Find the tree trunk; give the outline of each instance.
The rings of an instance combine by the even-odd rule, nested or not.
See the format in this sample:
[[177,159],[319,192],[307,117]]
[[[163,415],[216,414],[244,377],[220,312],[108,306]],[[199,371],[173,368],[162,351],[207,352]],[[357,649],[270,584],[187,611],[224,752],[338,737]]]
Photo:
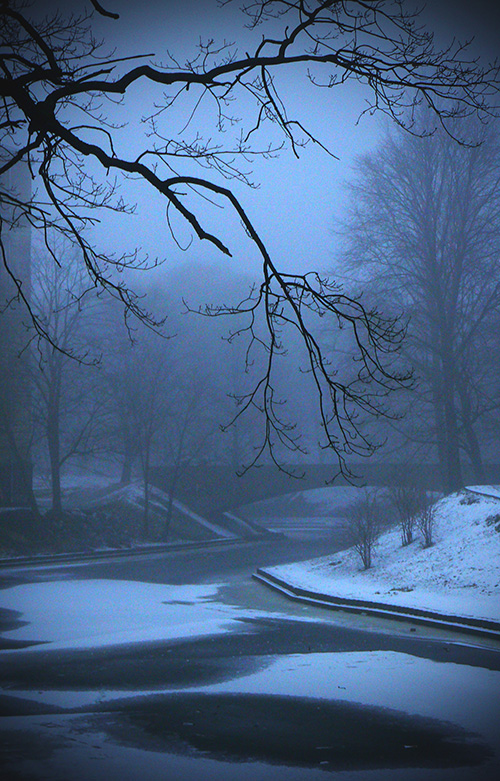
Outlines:
[[149,527],[149,494],[150,458],[150,444],[146,443],[143,464],[143,476],[144,490],[143,497],[144,501],[143,518],[143,524],[142,535],[144,539],[148,539],[150,530]]
[[473,423],[471,411],[471,399],[467,387],[466,381],[460,383],[459,390],[459,395],[461,407],[461,413],[463,432],[465,439],[465,447],[471,463],[475,480],[480,484],[484,483],[485,479],[484,467],[480,444]]
[[167,511],[167,516],[163,530],[163,537],[165,541],[167,540],[172,516],[173,506],[173,502],[179,476],[181,472],[184,450],[184,446],[190,418],[190,411],[189,407],[185,414],[177,446],[174,463],[174,469],[169,490],[169,499]]
[[132,475],[132,460],[129,454],[125,453],[123,462],[122,463],[122,467],[120,481],[121,485],[128,485],[131,483]]
[[181,469],[180,468],[180,461],[177,461],[175,465],[169,487],[168,499],[167,514],[163,528],[162,538],[165,542],[168,541],[169,534],[173,511],[173,503],[176,491],[177,484]]
[[31,466],[26,458],[21,453],[13,429],[3,405],[0,399],[0,419],[1,427],[6,437],[10,450],[19,469],[24,491],[29,503],[30,510],[34,519],[37,523],[41,523],[42,518],[33,489],[32,481]]
[[31,465],[27,461],[23,461],[20,467],[24,490],[28,499],[30,510],[36,523],[41,523],[42,518],[35,495],[33,490]]
[[174,487],[172,486],[170,487],[168,498],[167,515],[165,521],[163,529],[162,538],[166,543],[168,540],[173,511]]
[[123,457],[121,477],[120,481],[122,485],[130,485],[132,478],[132,468],[137,455],[137,448],[127,421],[123,420],[122,425],[123,451]]
[[52,507],[51,511],[56,522],[61,524],[62,520],[62,508],[60,454],[59,408],[57,400],[53,400],[49,405],[47,423],[47,437],[50,466],[51,479]]
[[460,445],[457,416],[455,404],[455,386],[453,358],[447,351],[443,351],[442,361],[443,377],[443,404],[445,431],[446,490],[449,493],[459,490],[463,487],[463,479],[460,458]]
[[480,444],[473,426],[466,420],[463,421],[464,429],[464,433],[466,441],[466,448],[472,467],[475,481],[479,484],[485,484],[485,473]]
[[447,487],[447,480],[445,420],[443,400],[442,381],[436,358],[432,360],[432,374],[431,381],[432,395],[437,453],[439,465],[440,479],[441,490],[446,493]]

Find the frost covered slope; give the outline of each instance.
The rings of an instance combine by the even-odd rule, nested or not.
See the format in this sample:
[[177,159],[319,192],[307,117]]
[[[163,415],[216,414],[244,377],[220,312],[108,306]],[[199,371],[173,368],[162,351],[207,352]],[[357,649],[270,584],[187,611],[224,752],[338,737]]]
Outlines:
[[341,597],[366,599],[393,604],[431,609],[456,615],[467,615],[500,620],[500,492],[494,487],[479,489],[494,494],[490,497],[480,497],[467,490],[447,497],[436,503],[434,546],[423,549],[419,536],[410,546],[402,547],[398,528],[392,529],[381,536],[375,551],[372,569],[362,572],[360,558],[353,549],[311,561],[277,567],[269,570],[296,585]]

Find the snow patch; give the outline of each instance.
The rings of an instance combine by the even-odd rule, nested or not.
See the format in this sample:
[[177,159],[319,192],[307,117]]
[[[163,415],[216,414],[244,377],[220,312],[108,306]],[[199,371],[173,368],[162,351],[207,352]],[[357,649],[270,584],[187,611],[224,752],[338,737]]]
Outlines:
[[20,612],[27,625],[4,633],[6,637],[16,640],[28,640],[51,644],[51,648],[88,648],[108,645],[202,636],[222,632],[237,625],[234,608],[214,602],[219,585],[164,585],[112,580],[73,580],[19,585],[1,591],[0,606]]

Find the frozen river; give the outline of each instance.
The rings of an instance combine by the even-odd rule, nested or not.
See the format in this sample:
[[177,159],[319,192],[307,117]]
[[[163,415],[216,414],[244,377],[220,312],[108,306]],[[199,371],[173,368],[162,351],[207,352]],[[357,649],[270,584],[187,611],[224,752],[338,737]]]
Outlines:
[[[41,781],[137,781],[230,779],[303,781],[333,777],[342,779],[465,780],[497,778],[500,767],[500,648],[434,630],[296,605],[251,580],[250,573],[257,566],[314,555],[311,541],[300,551],[292,538],[283,538],[216,550],[189,552],[75,566],[2,572],[0,583],[0,651],[2,779]],[[334,546],[333,538],[316,542],[317,556]]]

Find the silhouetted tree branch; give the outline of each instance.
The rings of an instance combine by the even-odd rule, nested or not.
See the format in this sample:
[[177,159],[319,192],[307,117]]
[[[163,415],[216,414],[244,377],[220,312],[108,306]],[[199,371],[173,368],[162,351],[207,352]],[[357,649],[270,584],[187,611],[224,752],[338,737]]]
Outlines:
[[[3,214],[12,214],[12,222],[23,218],[45,235],[48,249],[52,230],[76,242],[92,283],[121,300],[129,312],[154,327],[154,317],[144,309],[141,300],[114,272],[146,262],[135,252],[113,257],[93,245],[89,230],[106,210],[131,211],[116,188],[129,177],[138,177],[164,198],[168,210],[177,212],[197,238],[232,256],[222,228],[215,232],[206,225],[202,211],[192,206],[192,195],[219,199],[235,212],[262,259],[263,281],[255,302],[242,308],[252,316],[261,308],[268,334],[259,336],[269,352],[268,374],[242,405],[258,405],[268,416],[264,447],[273,447],[272,432],[291,445],[288,428],[280,422],[272,387],[272,358],[280,348],[279,325],[292,322],[302,335],[312,373],[321,399],[321,414],[328,446],[338,453],[342,469],[344,452],[357,452],[353,437],[360,437],[360,450],[371,451],[355,422],[358,407],[381,414],[381,406],[375,401],[404,379],[381,362],[384,355],[396,351],[402,334],[396,325],[341,294],[319,278],[280,273],[238,197],[227,183],[233,180],[252,184],[250,173],[242,169],[257,155],[272,155],[285,144],[296,155],[307,140],[327,148],[298,118],[290,116],[280,89],[280,75],[291,70],[298,81],[300,65],[308,82],[331,90],[353,80],[368,86],[371,99],[366,111],[380,110],[412,132],[412,107],[423,102],[432,110],[437,124],[448,128],[448,119],[473,114],[489,115],[497,96],[498,68],[483,68],[458,44],[444,50],[435,49],[432,34],[420,27],[418,17],[407,12],[404,2],[317,0],[255,0],[244,7],[251,28],[261,27],[264,35],[252,52],[243,54],[232,46],[200,43],[196,55],[181,65],[171,56],[161,66],[152,59],[135,65],[135,57],[107,58],[92,33],[92,12],[65,19],[62,14],[42,21],[20,2],[7,0],[0,6],[0,99],[3,107],[0,123],[0,174],[25,160],[40,188],[27,203],[8,190],[2,190]],[[359,350],[360,372],[354,384],[339,386],[322,356],[309,315],[321,316],[327,310],[352,329]],[[136,84],[170,90],[145,118],[151,139],[128,156],[120,152],[116,141],[120,128],[113,124],[115,102],[127,100]],[[200,104],[214,107],[217,142],[197,131],[190,141],[187,130],[181,141],[169,124],[170,111],[183,101],[191,111],[188,126],[197,122]],[[229,108],[238,99],[252,108],[244,130],[227,144],[223,132],[235,124]],[[273,137],[278,129],[283,140],[258,146],[257,138],[269,128]],[[117,15],[92,0],[96,12],[115,19]],[[29,299],[19,283],[16,294],[30,310]],[[40,333],[44,328],[29,310]],[[195,167],[201,167],[203,176],[192,174]]]

